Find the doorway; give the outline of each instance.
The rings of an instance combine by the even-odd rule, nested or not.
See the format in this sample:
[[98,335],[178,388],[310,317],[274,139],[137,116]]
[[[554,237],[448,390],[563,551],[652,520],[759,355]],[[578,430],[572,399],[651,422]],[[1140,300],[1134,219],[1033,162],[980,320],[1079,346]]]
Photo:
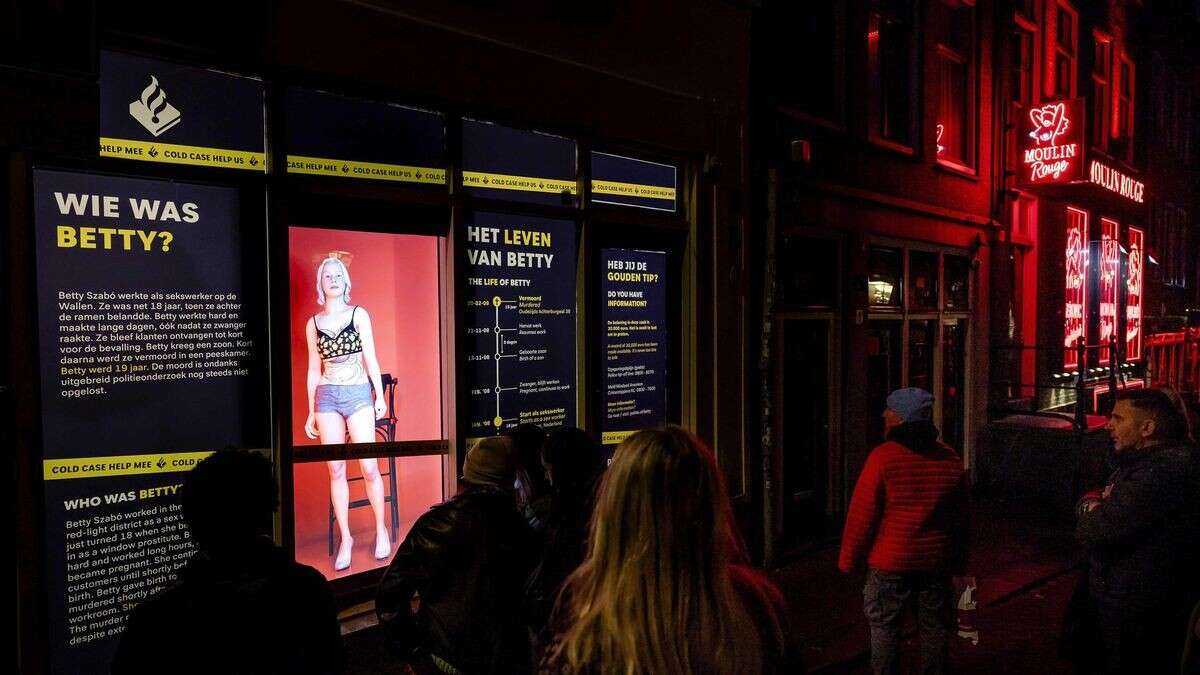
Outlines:
[[777,322],[779,366],[776,370],[774,430],[778,445],[775,455],[780,485],[775,502],[779,516],[777,532],[781,548],[787,548],[829,534],[831,510],[830,494],[832,457],[835,446],[835,402],[833,397],[837,344],[834,338],[834,320],[832,314],[782,315]]

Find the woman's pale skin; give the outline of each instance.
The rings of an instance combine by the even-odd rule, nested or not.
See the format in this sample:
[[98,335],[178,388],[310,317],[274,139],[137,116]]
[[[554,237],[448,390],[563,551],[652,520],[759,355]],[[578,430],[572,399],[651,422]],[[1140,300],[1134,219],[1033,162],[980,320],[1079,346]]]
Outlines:
[[[384,398],[380,369],[377,361],[370,317],[361,306],[356,313],[344,300],[346,284],[339,265],[326,263],[321,269],[321,282],[326,302],[319,315],[328,333],[347,325],[353,315],[354,326],[360,337],[363,352],[329,360],[332,364],[324,367],[318,350],[316,317],[311,317],[306,324],[308,351],[307,385],[309,413],[304,428],[306,435],[313,440],[319,438],[322,444],[345,444],[348,434],[350,443],[366,443],[375,441],[375,421],[387,414],[387,404]],[[373,408],[364,407],[346,418],[337,412],[315,412],[315,395],[319,384],[353,385],[370,381],[374,390]],[[328,461],[331,501],[341,537],[337,557],[339,561],[350,559],[353,542],[348,523],[349,488],[346,478],[346,461]],[[376,550],[380,551],[384,542],[390,550],[390,539],[384,521],[384,486],[375,457],[358,460],[377,528]]]

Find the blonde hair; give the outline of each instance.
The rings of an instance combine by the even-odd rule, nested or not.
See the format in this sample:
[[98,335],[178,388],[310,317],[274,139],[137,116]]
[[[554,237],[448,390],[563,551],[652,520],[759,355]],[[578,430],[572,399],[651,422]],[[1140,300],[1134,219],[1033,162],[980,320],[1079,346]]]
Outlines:
[[697,437],[676,426],[641,431],[620,444],[599,488],[585,561],[566,581],[553,613],[559,631],[542,660],[547,672],[658,675],[701,673],[757,673],[763,671],[764,640],[783,641],[777,623],[768,635],[752,617],[732,577],[744,582],[752,574],[736,565],[745,558],[732,518],[730,504],[711,453]]
[[345,289],[343,295],[343,300],[349,304],[352,284],[347,266],[340,258],[331,256],[326,258],[318,265],[316,273],[316,282],[317,298],[318,304],[323,306],[327,300],[322,285],[322,274],[324,266],[328,264],[334,264],[339,267],[343,275]]

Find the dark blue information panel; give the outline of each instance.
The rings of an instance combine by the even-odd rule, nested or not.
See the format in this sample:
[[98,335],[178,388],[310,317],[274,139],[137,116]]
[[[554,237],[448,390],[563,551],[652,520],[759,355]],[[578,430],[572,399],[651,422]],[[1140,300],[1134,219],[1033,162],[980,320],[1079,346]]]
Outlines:
[[591,156],[591,202],[603,203],[673,212],[677,209],[677,174],[675,166],[594,151]]
[[267,447],[269,443],[265,327],[261,324],[263,291],[245,284],[238,191],[224,187],[40,170],[34,174],[45,513],[46,583],[52,664],[55,673],[107,673],[107,664],[129,609],[169,582],[194,550],[182,522],[177,495],[183,473],[211,451],[225,447]]
[[467,392],[466,419],[468,438],[476,438],[495,434],[527,422],[549,428],[575,425],[576,405],[575,224],[570,221],[492,213],[478,212],[466,215],[463,226],[464,313],[460,366],[466,370]]
[[323,92],[292,88],[286,92],[287,170],[292,173],[436,185],[444,185],[446,180],[445,119],[441,114],[390,104],[347,98]]
[[601,251],[604,278],[601,285],[603,300],[602,315],[603,331],[602,350],[604,361],[602,380],[604,391],[601,423],[603,444],[617,444],[638,430],[662,424],[666,421],[666,370],[667,366],[666,295],[666,254],[662,252],[609,248]]
[[465,118],[462,122],[463,150],[462,184],[467,193],[477,197],[543,204],[571,206],[577,204],[577,149],[574,140],[539,132],[512,128],[492,123]]
[[264,90],[261,80],[103,50],[100,55],[99,155],[103,156],[143,161],[265,171]]

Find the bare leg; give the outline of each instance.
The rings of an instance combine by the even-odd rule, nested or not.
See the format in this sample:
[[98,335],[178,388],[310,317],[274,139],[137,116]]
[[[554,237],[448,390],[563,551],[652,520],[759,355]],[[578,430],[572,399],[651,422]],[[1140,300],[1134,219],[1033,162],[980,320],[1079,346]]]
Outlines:
[[[367,496],[373,510],[377,534],[375,555],[377,559],[386,559],[390,554],[391,543],[388,530],[385,524],[385,498],[383,481],[379,471],[377,458],[367,458],[358,460]],[[374,418],[372,409],[364,408],[351,416],[347,421],[352,442],[370,442],[374,440]]]
[[[345,569],[350,564],[353,542],[348,521],[348,513],[349,493],[345,470],[345,461],[327,461],[330,478],[330,499],[340,536],[340,543],[335,563],[335,570]],[[318,427],[322,444],[339,444],[345,442],[346,428],[345,420],[338,412],[318,413]]]

